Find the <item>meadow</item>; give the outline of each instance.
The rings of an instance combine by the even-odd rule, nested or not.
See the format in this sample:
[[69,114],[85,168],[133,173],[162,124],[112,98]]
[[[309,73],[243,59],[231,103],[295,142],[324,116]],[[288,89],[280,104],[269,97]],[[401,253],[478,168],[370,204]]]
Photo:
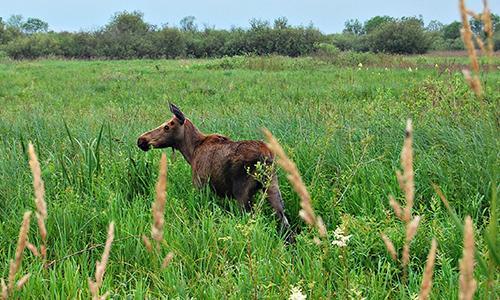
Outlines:
[[[28,163],[27,144],[33,142],[40,162],[46,190],[49,268],[44,268],[40,260],[26,250],[21,271],[33,275],[16,296],[23,299],[82,299],[90,297],[87,278],[94,276],[95,263],[101,256],[109,222],[115,221],[115,236],[102,289],[116,299],[172,298],[185,299],[287,299],[296,287],[310,299],[413,299],[418,295],[425,262],[433,236],[438,243],[431,299],[454,299],[458,298],[459,260],[462,256],[462,233],[431,186],[438,184],[461,220],[470,214],[475,227],[476,248],[486,259],[488,250],[482,237],[491,221],[490,203],[498,192],[499,164],[500,61],[494,57],[489,71],[482,74],[485,97],[479,100],[465,83],[460,66],[467,63],[466,57],[422,56],[376,59],[362,54],[339,63],[319,58],[243,57],[202,60],[73,61],[69,60],[1,61],[0,74],[0,277],[7,278],[9,259],[13,258],[23,213],[34,209],[32,177]],[[259,205],[253,213],[243,213],[232,199],[220,199],[207,189],[199,191],[192,186],[190,168],[180,154],[165,150],[168,157],[167,198],[163,252],[156,257],[145,249],[140,236],[151,232],[151,204],[154,199],[161,150],[142,152],[136,145],[137,136],[171,118],[167,101],[175,102],[202,132],[223,134],[235,139],[263,139],[262,127],[270,130],[296,164],[311,195],[313,208],[322,217],[330,236],[339,227],[352,236],[344,248],[332,244],[332,237],[318,246],[313,239],[315,234],[298,215],[299,198],[280,169],[279,179],[288,217],[298,234],[295,244],[287,245],[277,230],[278,222],[266,204]],[[420,226],[412,243],[407,284],[402,278],[401,268],[388,254],[379,233],[385,232],[400,250],[404,242],[404,227],[391,211],[388,195],[405,202],[396,178],[407,118],[414,120],[415,213],[421,216]],[[476,269],[477,299],[486,299],[488,270]],[[33,244],[40,243],[34,219],[28,237]],[[170,251],[175,255],[165,270],[158,263]],[[493,275],[494,294],[498,295],[498,268]]]

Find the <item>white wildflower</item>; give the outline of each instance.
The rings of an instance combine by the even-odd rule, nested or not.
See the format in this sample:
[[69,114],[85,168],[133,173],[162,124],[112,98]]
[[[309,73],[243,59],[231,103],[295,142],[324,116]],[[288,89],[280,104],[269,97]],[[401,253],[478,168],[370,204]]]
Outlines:
[[289,300],[304,300],[308,297],[306,295],[302,294],[300,287],[293,287],[292,285],[291,292],[291,296],[290,294]]
[[408,70],[410,72],[412,72],[413,71],[411,67],[409,67]]
[[346,247],[348,242],[352,236],[353,235],[348,235],[346,236],[342,228],[341,227],[337,227],[333,234],[334,234],[335,239],[336,240],[332,241],[332,245],[340,247]]
[[364,65],[360,62],[358,65],[359,68],[362,68],[363,66]]

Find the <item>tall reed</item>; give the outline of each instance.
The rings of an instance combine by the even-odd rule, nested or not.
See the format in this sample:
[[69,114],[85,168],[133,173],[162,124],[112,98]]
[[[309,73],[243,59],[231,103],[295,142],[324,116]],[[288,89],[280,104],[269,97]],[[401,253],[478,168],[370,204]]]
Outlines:
[[[407,270],[410,259],[410,245],[417,231],[420,220],[420,216],[412,217],[412,210],[414,203],[415,191],[413,161],[413,149],[412,145],[413,141],[413,129],[411,120],[409,118],[406,125],[405,134],[400,160],[402,171],[397,170],[396,174],[399,185],[404,194],[406,205],[403,207],[393,196],[389,196],[389,203],[393,210],[396,217],[405,223],[405,239],[400,260],[403,271],[403,282],[406,283],[407,277]],[[393,242],[385,234],[381,234],[382,239],[392,259],[397,261],[398,257]]]
[[299,212],[299,216],[308,224],[313,227],[317,228],[320,237],[326,237],[327,231],[325,226],[321,217],[316,215],[313,208],[310,195],[294,162],[290,159],[288,157],[279,143],[269,130],[264,128],[263,131],[268,142],[267,144],[270,149],[277,157],[277,162],[287,173],[287,179],[291,182],[292,186],[301,199],[300,203],[301,209]]
[[93,300],[104,300],[109,296],[109,292],[107,292],[101,296],[99,295],[99,291],[102,285],[104,276],[109,258],[110,253],[112,244],[114,237],[114,222],[111,222],[109,225],[105,247],[102,255],[101,260],[96,262],[95,281],[90,278],[88,278],[89,289]]
[[[41,176],[41,170],[39,162],[32,143],[29,143],[28,149],[29,159],[29,163],[33,176],[33,184],[35,195],[35,201],[37,222],[39,231],[41,237],[42,243],[40,247],[40,254],[45,267],[46,266],[47,250],[47,232],[45,224],[45,221],[47,217],[47,206],[44,197],[45,193],[44,182]],[[39,254],[35,246],[31,244],[28,244],[28,247],[36,257]]]
[[436,239],[433,238],[427,259],[427,260],[422,279],[421,288],[419,295],[419,300],[424,300],[428,299],[429,296],[432,288],[432,281],[435,259],[436,257],[437,243]]
[[24,275],[21,279],[16,282],[16,275],[20,269],[24,250],[27,246],[28,242],[28,235],[30,223],[31,211],[26,211],[23,216],[23,220],[20,228],[17,245],[15,253],[15,258],[10,260],[9,271],[7,285],[2,277],[1,282],[1,286],[2,290],[1,297],[2,300],[8,299],[9,297],[13,297],[15,286],[19,291],[30,277],[30,273]]
[[[157,251],[160,251],[161,246],[164,242],[164,219],[166,200],[167,176],[167,161],[166,154],[162,152],[159,168],[159,174],[156,189],[156,198],[152,205],[152,222],[151,237],[155,242]],[[161,265],[162,269],[166,268],[170,263],[174,256],[174,252],[169,252],[163,259]],[[142,235],[142,240],[148,252],[153,252],[153,246],[150,240],[146,235]]]
[[477,286],[476,282],[473,276],[474,268],[474,254],[475,250],[474,241],[474,235],[472,221],[471,217],[467,216],[465,220],[464,228],[463,247],[463,256],[460,262],[459,292],[459,300],[472,300]]
[[[490,59],[493,55],[494,48],[493,33],[493,27],[491,19],[491,15],[487,0],[483,0],[483,11],[481,15],[477,14],[466,7],[465,0],[459,0],[459,7],[462,23],[461,35],[470,60],[472,72],[465,69],[462,71],[466,80],[470,87],[479,98],[483,95],[483,91],[479,77],[480,71],[479,63],[474,41],[475,41],[482,51],[482,52],[487,54]],[[479,36],[473,34],[469,21],[469,15],[483,23],[483,24],[486,35],[486,48],[485,43]]]

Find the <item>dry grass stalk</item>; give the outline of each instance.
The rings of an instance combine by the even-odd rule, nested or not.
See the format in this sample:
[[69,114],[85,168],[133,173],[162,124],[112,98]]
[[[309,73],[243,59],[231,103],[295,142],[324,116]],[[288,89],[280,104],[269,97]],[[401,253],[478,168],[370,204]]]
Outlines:
[[467,216],[465,220],[464,229],[464,236],[463,257],[460,262],[459,293],[459,300],[468,300],[472,299],[476,289],[476,282],[473,277],[474,267],[474,237],[472,220],[470,216]]
[[23,252],[26,247],[28,240],[28,234],[30,223],[31,212],[29,211],[24,213],[23,219],[19,234],[17,246],[15,254],[15,259],[11,260],[10,264],[8,282],[8,293],[12,292],[15,284],[15,276],[21,265]]
[[[461,14],[462,24],[461,35],[469,57],[471,66],[473,73],[472,75],[468,70],[463,70],[464,76],[466,80],[470,87],[478,97],[482,96],[483,91],[481,85],[479,78],[479,64],[475,47],[473,41],[474,36],[472,32],[470,24],[468,20],[468,14],[478,19],[483,19],[485,14],[484,12],[482,17],[467,9],[465,5],[465,0],[460,0],[460,4],[459,6]],[[476,37],[476,41],[478,41],[478,45],[484,50],[484,44],[479,37]],[[487,9],[487,4],[484,0],[485,5],[485,13]],[[490,45],[488,45],[488,49],[490,49]],[[489,16],[489,11],[487,15]]]
[[39,257],[40,255],[40,254],[37,249],[34,245],[28,242],[26,246],[32,253],[35,257]]
[[18,281],[16,284],[16,286],[17,290],[21,290],[24,285],[29,279],[31,275],[31,273],[29,273],[25,275],[20,279]]
[[165,257],[162,262],[161,267],[163,269],[165,269],[170,263],[174,256],[174,253],[173,252],[169,252]]
[[[401,259],[401,264],[403,268],[403,280],[406,281],[407,275],[407,268],[410,258],[410,245],[417,231],[420,219],[420,216],[412,217],[412,209],[414,204],[415,190],[414,178],[413,159],[413,150],[412,146],[413,142],[413,129],[411,120],[408,118],[405,131],[405,137],[401,153],[401,163],[402,171],[396,171],[396,173],[399,185],[404,194],[406,201],[406,206],[402,207],[399,202],[395,200],[393,196],[389,196],[389,203],[395,214],[395,216],[405,223],[405,242],[402,250]],[[383,240],[389,253],[394,260],[397,261],[397,255],[394,245],[386,235],[380,234]]]
[[1,297],[2,300],[6,300],[8,297],[8,289],[3,278],[1,278],[1,286],[2,290]]
[[403,147],[401,154],[401,164],[403,171],[402,173],[398,171],[396,174],[398,179],[399,184],[405,195],[406,205],[404,209],[404,213],[403,217],[405,222],[409,222],[411,218],[411,213],[414,201],[415,186],[414,185],[413,158],[412,139],[413,141],[413,131],[411,119],[408,119],[406,124],[405,137]]
[[40,165],[35,152],[33,145],[29,143],[28,151],[30,159],[29,160],[30,167],[33,175],[33,183],[35,194],[36,216],[40,235],[42,240],[42,244],[40,247],[40,251],[42,259],[45,263],[46,257],[46,244],[47,232],[45,224],[45,220],[47,217],[47,207],[44,198],[45,191],[44,187],[44,183],[41,174],[41,170]]
[[432,282],[433,272],[435,260],[436,255],[437,243],[436,239],[433,238],[427,260],[422,280],[421,287],[419,295],[419,300],[424,300],[428,299],[429,296],[432,288]]
[[114,222],[111,222],[108,229],[107,239],[106,241],[104,250],[100,261],[97,261],[96,264],[95,281],[88,277],[89,288],[93,299],[94,300],[106,299],[108,295],[108,292],[101,296],[99,296],[99,290],[102,285],[104,275],[106,270],[106,266],[108,261],[111,248],[114,237]]
[[462,23],[462,27],[461,31],[463,42],[466,47],[471,64],[472,69],[476,74],[479,73],[479,64],[477,58],[476,50],[473,43],[473,34],[469,22],[468,17],[469,11],[465,5],[465,0],[460,0],[460,8]]
[[398,259],[397,257],[397,253],[394,246],[392,242],[385,234],[381,233],[381,237],[384,242],[385,245],[387,250],[391,256],[394,261],[397,261]]
[[165,153],[162,153],[160,164],[159,176],[158,181],[156,187],[156,199],[152,206],[153,225],[152,226],[151,236],[156,242],[158,249],[163,239],[164,213],[166,201],[167,170],[167,162]]
[[148,252],[152,252],[153,248],[150,240],[147,236],[143,235],[142,236],[142,240]]
[[482,89],[480,81],[478,76],[474,75],[471,75],[470,71],[465,69],[463,70],[462,71],[463,75],[470,87],[475,93],[475,94],[479,96],[482,95]]
[[31,211],[26,211],[23,216],[23,220],[20,229],[14,260],[10,260],[8,279],[7,285],[2,277],[1,281],[2,291],[1,296],[1,300],[6,299],[13,294],[15,285],[19,287],[19,289],[26,283],[30,276],[30,274],[25,275],[16,283],[15,279],[16,275],[20,268],[24,251],[28,244],[28,235],[30,223]]
[[325,237],[327,232],[326,228],[321,218],[316,216],[313,209],[310,195],[294,162],[290,159],[288,157],[279,143],[269,130],[264,128],[263,131],[268,141],[267,145],[270,149],[278,158],[277,162],[287,173],[287,177],[296,192],[299,196],[301,200],[300,204],[301,208],[299,215],[306,223],[313,227],[316,227],[320,236]]
[[403,249],[402,258],[402,262],[403,268],[407,266],[409,262],[410,252],[410,244],[414,237],[416,233],[419,224],[420,218],[419,216],[416,216],[411,222],[407,223],[406,228],[406,234],[405,243]]
[[389,198],[389,203],[393,210],[397,218],[398,218],[403,221],[404,221],[404,213],[403,209],[399,203],[399,202],[396,201],[392,195],[390,195]]
[[481,19],[484,25],[484,30],[486,34],[487,38],[487,52],[486,52],[489,57],[493,57],[494,48],[494,44],[493,37],[494,31],[491,18],[491,15],[487,0],[483,0],[483,7],[484,7],[482,15],[481,14]]

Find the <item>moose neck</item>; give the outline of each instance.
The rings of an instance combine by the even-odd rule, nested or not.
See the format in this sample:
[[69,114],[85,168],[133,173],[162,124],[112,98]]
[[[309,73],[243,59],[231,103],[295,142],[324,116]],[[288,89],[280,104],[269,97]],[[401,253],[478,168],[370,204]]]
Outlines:
[[176,143],[174,147],[180,151],[188,163],[191,165],[195,149],[205,139],[205,135],[198,130],[190,120],[186,119],[184,125],[184,135],[183,139]]

